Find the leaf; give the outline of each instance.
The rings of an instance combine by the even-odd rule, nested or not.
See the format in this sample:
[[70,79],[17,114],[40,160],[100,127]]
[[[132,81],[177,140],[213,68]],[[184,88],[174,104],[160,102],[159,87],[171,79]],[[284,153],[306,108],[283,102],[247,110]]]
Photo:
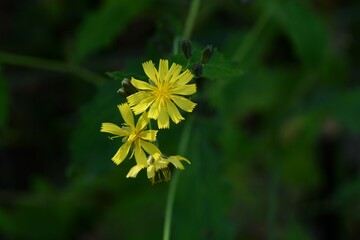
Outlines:
[[80,62],[90,55],[111,44],[116,37],[122,32],[129,23],[145,9],[149,2],[145,0],[132,1],[118,0],[103,1],[103,3],[96,11],[91,13],[84,21],[79,28],[77,36],[74,57],[75,60]]
[[5,79],[0,68],[0,128],[4,126],[6,122],[8,114],[8,104],[9,99],[7,87]]
[[280,25],[281,25],[293,44],[295,52],[306,66],[314,69],[320,66],[323,62],[327,46],[327,35],[325,27],[316,13],[310,7],[306,5],[305,1],[293,0],[287,0],[278,5],[276,9],[275,16]]
[[214,53],[212,57],[208,63],[204,66],[204,69],[203,76],[212,80],[228,81],[228,80],[242,76],[243,73],[240,67],[240,66],[229,60],[225,58],[222,54],[217,51],[214,51]]

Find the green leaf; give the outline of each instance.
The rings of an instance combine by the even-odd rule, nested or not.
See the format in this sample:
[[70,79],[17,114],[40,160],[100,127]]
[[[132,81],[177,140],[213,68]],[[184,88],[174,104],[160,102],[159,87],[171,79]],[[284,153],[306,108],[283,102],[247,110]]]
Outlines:
[[109,0],[104,2],[96,11],[89,14],[79,28],[77,36],[74,56],[73,56],[76,61],[81,61],[90,55],[110,45],[115,39],[125,28],[130,22],[142,12],[149,3],[149,1],[143,0],[134,1],[116,0]]
[[0,128],[4,126],[5,125],[8,114],[8,104],[9,98],[8,94],[7,85],[4,77],[1,71],[1,67],[0,69]]
[[321,66],[325,56],[327,45],[327,33],[324,25],[321,21],[319,16],[310,7],[306,5],[305,1],[297,0],[287,0],[278,5],[276,9],[275,16],[280,25],[281,25],[293,44],[294,49],[296,54],[307,67],[314,68]]
[[223,57],[223,55],[217,51],[215,51],[212,57],[209,62],[204,67],[203,76],[212,80],[216,80],[227,81],[231,79],[240,77],[243,73],[239,65]]

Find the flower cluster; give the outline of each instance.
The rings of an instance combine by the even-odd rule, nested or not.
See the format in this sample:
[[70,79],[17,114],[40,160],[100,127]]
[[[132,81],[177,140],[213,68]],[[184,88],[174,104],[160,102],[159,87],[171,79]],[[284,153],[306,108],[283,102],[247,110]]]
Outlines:
[[[172,156],[167,156],[162,153],[156,145],[157,141],[156,138],[158,130],[148,129],[149,122],[153,119],[157,121],[158,129],[165,129],[170,127],[170,120],[176,124],[180,123],[184,118],[178,109],[191,113],[197,104],[187,98],[196,92],[196,84],[190,82],[194,77],[193,73],[187,69],[184,72],[181,65],[173,63],[169,69],[169,61],[161,59],[157,70],[152,61],[148,61],[142,64],[145,73],[149,79],[148,82],[142,81],[134,78],[128,79],[124,79],[123,86],[118,92],[127,98],[127,103],[117,105],[124,122],[121,126],[111,123],[103,123],[100,131],[112,134],[111,139],[122,137],[122,144],[117,152],[112,159],[117,165],[124,161],[130,152],[130,158],[135,157],[136,165],[131,168],[127,176],[135,178],[140,171],[146,168],[148,177],[153,183],[164,180],[166,181],[170,179],[171,173],[168,166],[172,163],[177,169],[184,170],[181,160],[190,163],[186,158],[178,155]],[[135,125],[134,115],[140,115]]]

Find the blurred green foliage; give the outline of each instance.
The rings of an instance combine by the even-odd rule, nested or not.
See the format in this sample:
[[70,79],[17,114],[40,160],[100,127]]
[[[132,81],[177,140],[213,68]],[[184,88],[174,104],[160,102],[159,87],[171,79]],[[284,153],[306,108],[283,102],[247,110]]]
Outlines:
[[8,114],[8,98],[9,98],[8,94],[7,83],[0,68],[0,128],[4,126],[6,122]]
[[[194,113],[183,115],[194,122],[185,155],[191,162],[181,174],[175,201],[171,239],[355,239],[359,238],[360,208],[359,155],[360,133],[360,94],[358,76],[359,52],[351,53],[351,49],[359,50],[356,39],[345,48],[347,33],[356,36],[360,20],[349,9],[358,6],[357,2],[282,0],[241,1],[229,0],[223,1],[211,0],[202,2],[193,34],[193,57],[188,61],[180,53],[172,54],[172,45],[176,49],[190,1],[118,1],[114,0],[92,1],[80,0],[71,8],[72,1],[37,1],[34,5],[14,6],[11,15],[18,31],[0,41],[0,51],[12,50],[47,57],[60,56],[68,63],[76,63],[93,70],[104,76],[108,73],[108,81],[100,86],[90,86],[74,76],[60,76],[61,80],[47,86],[54,76],[6,65],[6,61],[0,57],[0,64],[4,64],[0,73],[0,155],[3,160],[0,166],[0,238],[13,239],[161,239],[168,183],[151,186],[144,171],[135,179],[125,179],[126,174],[134,162],[126,161],[117,167],[111,160],[120,144],[120,139],[109,140],[100,130],[101,122],[121,124],[122,120],[116,105],[126,101],[116,92],[121,86],[121,80],[125,77],[144,78],[141,62],[152,59],[156,65],[160,57],[190,67],[200,60],[202,48],[211,43],[216,49],[209,63],[205,65],[203,77],[196,79],[198,92],[193,99],[198,104]],[[176,155],[185,122],[159,133],[159,142],[165,154]],[[62,113],[52,118],[51,124],[39,127],[30,120],[39,115],[49,116],[53,112],[33,107],[49,105],[50,88],[65,93],[55,100],[62,106],[49,106],[53,111]],[[22,145],[34,146],[31,137],[38,135],[37,131],[45,131],[48,138],[39,143],[39,154],[33,153]],[[21,105],[21,100],[27,102],[26,96],[18,94],[24,88],[42,95],[40,100]],[[21,174],[25,174],[26,188],[11,182]],[[17,111],[27,110],[30,125],[21,126],[25,122]],[[348,12],[347,28],[338,27],[344,22],[340,11]],[[27,40],[22,39],[23,34],[28,34],[29,28],[37,31]],[[43,175],[30,172],[39,168],[45,168]],[[27,156],[25,163],[15,165],[22,156]],[[27,136],[25,144],[20,140],[21,136]],[[50,145],[59,151],[46,150]],[[53,37],[60,33],[64,35],[60,39]],[[39,83],[39,75],[46,80]],[[10,30],[2,23],[5,32]],[[21,150],[27,154],[16,155]],[[48,118],[40,118],[43,124]],[[18,78],[29,82],[24,84]]]

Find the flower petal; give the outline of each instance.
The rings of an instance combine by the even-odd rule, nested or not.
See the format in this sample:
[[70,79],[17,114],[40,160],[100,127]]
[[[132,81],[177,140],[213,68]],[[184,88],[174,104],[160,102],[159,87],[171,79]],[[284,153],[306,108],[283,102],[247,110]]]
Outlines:
[[169,116],[166,110],[164,109],[160,109],[160,111],[157,122],[158,124],[158,128],[160,129],[169,128]]
[[175,86],[178,86],[185,85],[193,79],[194,75],[188,70],[184,71],[178,78],[178,81],[175,82]]
[[130,148],[132,144],[130,142],[126,142],[126,143],[122,145],[112,159],[113,162],[114,160],[114,163],[118,165],[125,159],[128,154]]
[[184,110],[185,111],[190,112],[194,111],[193,110],[196,105],[196,103],[194,103],[191,101],[183,97],[179,96],[172,96],[171,98],[177,106]]
[[118,107],[123,119],[127,125],[133,129],[134,127],[135,129],[133,113],[132,112],[129,105],[126,103],[124,104],[118,105]]
[[168,60],[160,59],[159,68],[159,75],[160,81],[158,82],[163,82],[168,71]]
[[153,165],[149,165],[151,166],[147,167],[147,176],[149,179],[153,179],[155,176],[155,167]]
[[145,130],[147,131],[143,131],[140,133],[140,137],[145,140],[150,141],[155,141],[156,139],[156,137],[158,130]]
[[185,168],[183,165],[178,159],[174,158],[168,158],[167,161],[168,161],[174,165],[177,169],[184,170]]
[[156,68],[155,67],[153,62],[151,61],[147,61],[142,64],[145,73],[149,78],[150,80],[156,84],[158,84],[159,83],[158,78],[158,73]]
[[160,107],[159,109],[160,100],[158,99],[156,99],[151,106],[148,112],[148,117],[152,119],[157,119],[159,115],[159,111]]
[[165,78],[165,82],[167,82],[171,84],[175,82],[177,80],[182,68],[182,66],[178,64],[174,63],[173,63],[170,69],[166,75]]
[[143,166],[136,165],[132,167],[128,173],[126,177],[126,178],[133,177],[131,178],[136,178],[137,174],[145,167]]
[[146,152],[154,157],[154,159],[158,159],[160,157],[161,153],[159,149],[153,144],[142,140],[140,140],[140,144],[141,146]]
[[141,101],[150,96],[152,95],[148,92],[144,91],[140,91],[138,92],[133,94],[127,97],[127,100],[129,104],[131,107],[135,105],[140,103]]
[[155,88],[155,87],[146,82],[138,80],[134,78],[131,79],[131,84],[138,89],[143,90],[154,90]]
[[178,123],[183,120],[184,120],[184,119],[175,105],[171,100],[167,100],[169,101],[166,101],[166,105],[168,113],[173,122],[177,124]]
[[155,97],[149,94],[143,95],[146,97],[135,104],[132,104],[136,102],[137,101],[133,101],[134,99],[130,98],[135,94],[128,96],[128,101],[130,104],[132,108],[132,109],[136,115],[137,115],[147,110],[148,107],[155,101]]
[[125,136],[129,135],[129,132],[122,129],[118,126],[116,124],[110,123],[102,123],[101,127],[100,132],[104,132],[119,136]]
[[146,126],[149,122],[150,119],[147,117],[147,113],[145,111],[140,117],[138,120],[137,124],[136,125],[136,131],[139,132],[146,127]]
[[196,91],[196,84],[190,84],[186,85],[183,85],[175,87],[171,89],[171,94],[184,95],[190,95],[195,93]]
[[135,157],[136,163],[137,161],[137,165],[143,166],[147,166],[147,161],[146,156],[144,152],[140,146],[140,144],[138,141],[135,145],[134,151]]
[[185,169],[183,165],[180,161],[185,161],[190,164],[190,161],[187,159],[179,155],[175,155],[177,156],[171,156],[166,159],[168,161],[173,164],[176,168],[181,170]]

